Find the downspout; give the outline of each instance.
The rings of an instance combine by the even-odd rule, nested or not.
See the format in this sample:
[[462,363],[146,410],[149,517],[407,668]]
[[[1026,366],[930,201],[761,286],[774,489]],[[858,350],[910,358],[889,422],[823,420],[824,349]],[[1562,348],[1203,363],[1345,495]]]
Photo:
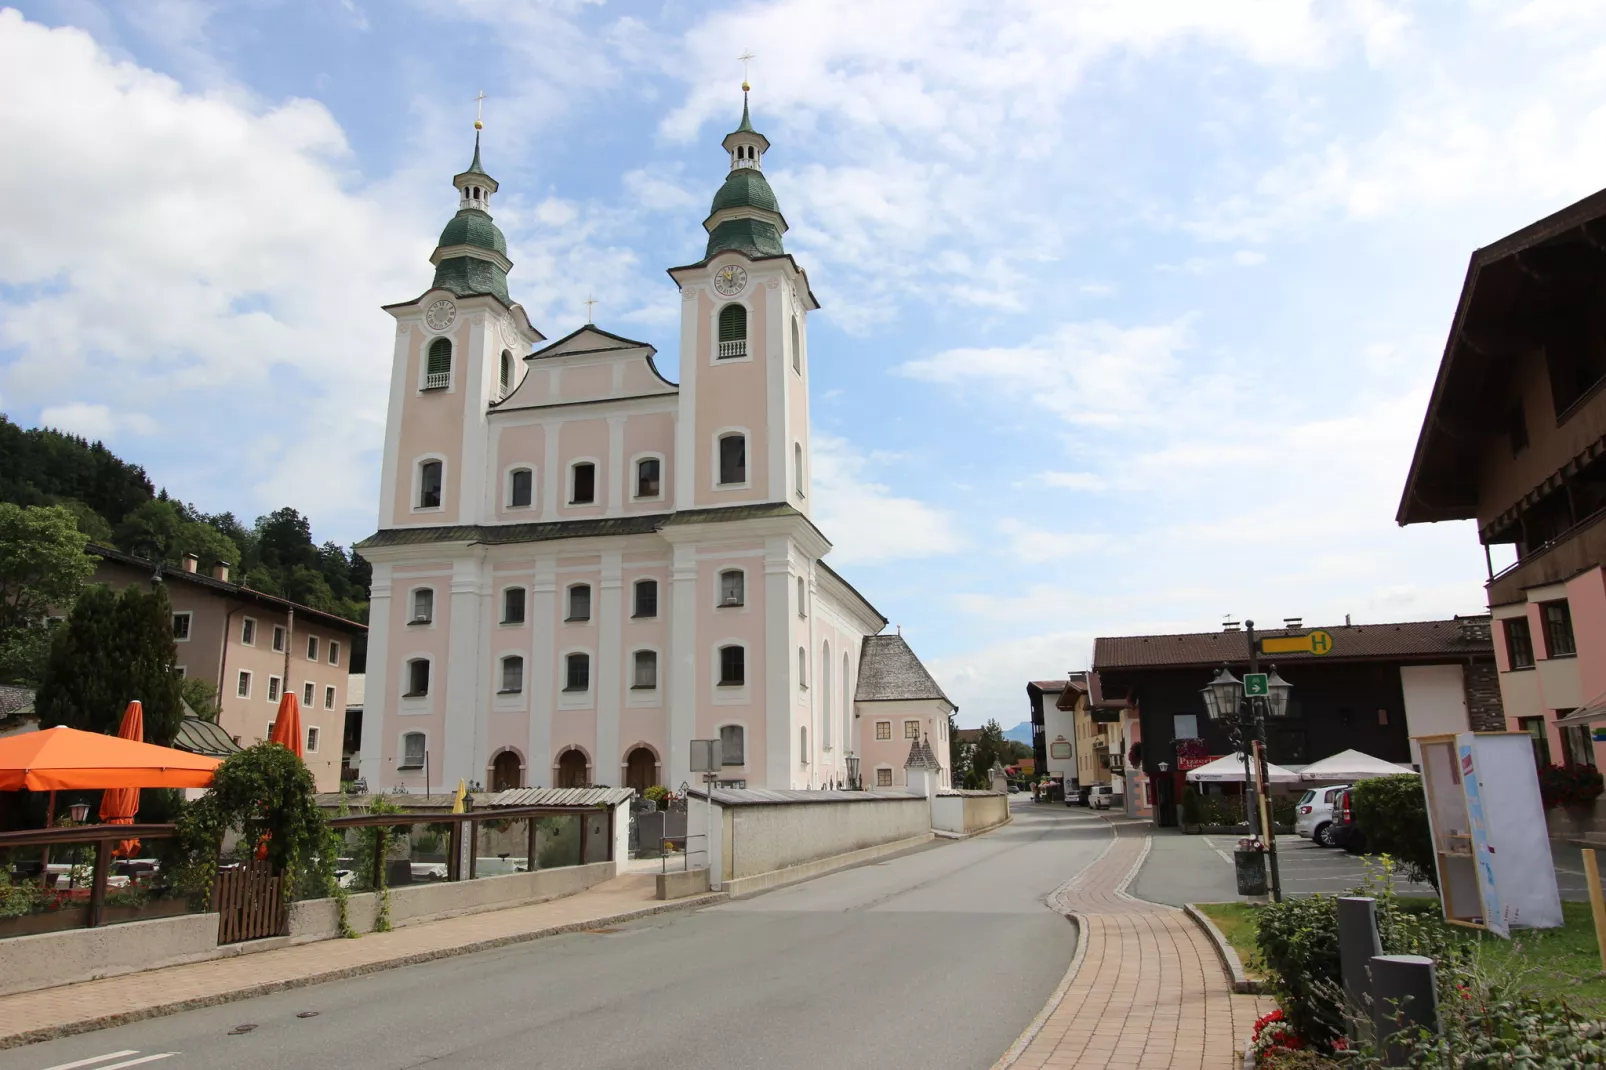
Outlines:
[[287,611],[287,630],[283,664],[283,689],[281,693],[281,699],[284,692],[289,691],[291,687],[290,670],[291,651],[294,643],[294,609],[292,605]]
[[226,676],[226,669],[227,651],[232,633],[231,622],[234,614],[243,609],[243,605],[237,605],[226,613],[221,645],[217,685],[218,692],[217,703],[217,723],[221,722],[222,709],[224,694],[224,683]]

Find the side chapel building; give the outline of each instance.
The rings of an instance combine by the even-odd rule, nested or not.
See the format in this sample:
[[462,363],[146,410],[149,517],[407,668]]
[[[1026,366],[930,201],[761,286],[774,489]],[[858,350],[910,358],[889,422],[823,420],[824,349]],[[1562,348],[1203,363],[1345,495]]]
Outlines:
[[942,763],[940,782],[948,786],[948,701],[897,635],[880,635],[887,619],[822,560],[832,545],[811,520],[807,316],[819,308],[804,271],[782,247],[786,224],[761,166],[770,142],[750,124],[745,87],[741,125],[722,140],[731,166],[711,205],[705,258],[668,271],[681,293],[680,384],[659,374],[652,346],[588,325],[550,344],[509,294],[506,241],[488,211],[499,183],[482,169],[478,133],[471,167],[452,179],[460,201],[433,254],[434,282],[421,296],[385,309],[397,320],[377,532],[358,547],[373,566],[366,699],[358,766],[371,790],[452,786],[461,778],[497,786],[679,785],[691,781],[689,741],[716,737],[723,743],[723,784],[799,789],[848,783],[850,753],[867,787],[891,782],[861,741],[858,702],[896,703],[900,720],[915,721]]

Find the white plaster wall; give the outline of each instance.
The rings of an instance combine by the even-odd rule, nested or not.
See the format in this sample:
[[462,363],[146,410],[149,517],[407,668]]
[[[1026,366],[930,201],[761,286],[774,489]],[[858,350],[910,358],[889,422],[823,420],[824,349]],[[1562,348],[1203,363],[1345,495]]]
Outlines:
[[1412,738],[1410,745],[1412,762],[1420,765],[1421,755],[1414,737],[1428,735],[1465,732],[1470,729],[1465,698],[1462,667],[1457,664],[1444,665],[1402,666],[1400,670],[1408,735]]
[[[1044,715],[1045,749],[1047,756],[1046,769],[1050,775],[1062,777],[1067,785],[1077,778],[1075,720],[1073,711],[1061,711],[1054,704],[1058,695],[1044,695]],[[1051,744],[1060,736],[1071,745],[1070,757],[1061,759],[1053,757]]]
[[725,877],[739,879],[877,845],[899,841],[930,833],[930,807],[924,796],[876,796],[867,794],[864,799],[726,807],[729,837],[728,852],[722,860]]

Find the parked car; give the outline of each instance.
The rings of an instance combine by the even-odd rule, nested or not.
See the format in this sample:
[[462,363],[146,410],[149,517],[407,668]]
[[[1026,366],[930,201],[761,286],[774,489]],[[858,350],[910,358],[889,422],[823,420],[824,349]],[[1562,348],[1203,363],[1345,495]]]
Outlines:
[[1334,846],[1331,836],[1332,815],[1334,806],[1340,795],[1350,785],[1338,785],[1307,790],[1296,805],[1295,831],[1299,837],[1310,839],[1319,846],[1326,847]]
[[1094,809],[1106,810],[1112,808],[1114,797],[1113,787],[1107,783],[1092,786],[1089,798],[1089,805]]
[[1351,805],[1351,787],[1346,787],[1341,790],[1333,807],[1329,833],[1332,843],[1351,854],[1360,854],[1366,852],[1365,834],[1355,825]]

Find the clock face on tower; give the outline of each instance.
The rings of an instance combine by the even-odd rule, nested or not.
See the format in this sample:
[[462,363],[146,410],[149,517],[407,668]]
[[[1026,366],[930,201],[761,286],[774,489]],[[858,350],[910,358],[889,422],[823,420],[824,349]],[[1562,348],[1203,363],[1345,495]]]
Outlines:
[[425,322],[432,330],[443,331],[450,327],[454,321],[457,313],[454,303],[447,299],[442,298],[429,305],[425,312]]
[[714,285],[717,292],[724,296],[735,296],[743,290],[747,281],[747,274],[744,268],[737,265],[727,265],[716,272],[714,279]]

